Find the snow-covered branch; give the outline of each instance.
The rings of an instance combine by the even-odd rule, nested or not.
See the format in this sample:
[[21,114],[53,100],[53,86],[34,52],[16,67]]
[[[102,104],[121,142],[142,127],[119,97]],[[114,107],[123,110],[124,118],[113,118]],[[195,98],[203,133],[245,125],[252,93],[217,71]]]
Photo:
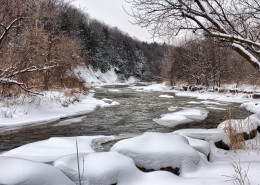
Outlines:
[[10,29],[14,27],[15,23],[21,20],[22,19],[24,19],[24,17],[18,17],[14,19],[6,26],[3,26],[5,25],[1,23],[0,26],[1,24],[1,26],[4,30],[0,36],[0,45],[4,39],[7,35]]
[[260,21],[259,22],[260,9],[258,1],[254,0],[199,0],[189,1],[177,0],[173,1],[167,0],[129,0],[132,6],[132,16],[136,19],[136,23],[142,26],[152,28],[157,35],[158,36],[173,36],[184,30],[196,32],[199,30],[204,30],[204,33],[208,36],[217,38],[222,41],[228,42],[233,49],[246,59],[260,72],[260,37],[259,33]]
[[49,70],[57,66],[58,65],[52,65],[50,66],[39,67],[35,66],[30,66],[22,69],[18,69],[16,66],[12,66],[8,68],[4,69],[0,69],[2,72],[0,75],[0,84],[7,85],[15,85],[27,92],[31,94],[40,95],[42,94],[31,90],[30,90],[31,88],[29,87],[24,83],[17,80],[16,81],[16,76],[29,73],[36,72],[40,72],[44,71]]

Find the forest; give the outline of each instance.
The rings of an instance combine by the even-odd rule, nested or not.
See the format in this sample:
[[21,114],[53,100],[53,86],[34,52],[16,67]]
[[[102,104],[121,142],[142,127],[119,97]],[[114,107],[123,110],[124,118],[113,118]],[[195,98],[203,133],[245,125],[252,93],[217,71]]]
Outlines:
[[205,36],[198,38],[170,44],[164,43],[152,43],[142,42],[131,37],[117,28],[108,25],[92,18],[87,14],[66,2],[59,0],[39,0],[35,1],[27,0],[10,0],[1,2],[0,19],[0,54],[1,58],[0,79],[0,87],[2,96],[24,92],[31,94],[41,94],[40,90],[72,88],[79,88],[84,89],[84,81],[74,73],[74,68],[80,65],[92,66],[96,70],[100,69],[103,73],[115,67],[117,73],[123,81],[133,75],[143,81],[158,81],[167,80],[171,85],[182,83],[191,85],[218,86],[224,83],[236,83],[237,85],[245,83],[254,84],[259,84],[259,74],[253,67],[246,63],[244,58],[243,58],[233,51],[229,45],[216,39]]

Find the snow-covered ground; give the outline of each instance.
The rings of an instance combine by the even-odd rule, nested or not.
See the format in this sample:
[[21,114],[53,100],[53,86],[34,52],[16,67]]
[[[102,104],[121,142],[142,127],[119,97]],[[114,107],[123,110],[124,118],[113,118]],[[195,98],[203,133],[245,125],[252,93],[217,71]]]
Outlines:
[[93,92],[87,95],[80,95],[79,100],[73,103],[71,101],[71,97],[67,97],[61,92],[46,92],[43,97],[34,97],[33,103],[29,100],[9,100],[12,101],[16,101],[17,103],[10,104],[5,102],[0,102],[0,132],[3,131],[17,128],[17,127],[34,124],[40,124],[53,121],[58,120],[62,118],[84,114],[92,111],[98,106],[103,107],[107,106],[111,106],[111,104],[116,105],[116,102],[109,103],[102,100],[99,100],[93,97],[94,96]]
[[[28,97],[22,95],[18,98],[16,97],[9,99],[4,100],[0,99],[0,132],[9,130],[16,129],[22,126],[29,125],[43,124],[72,116],[75,116],[88,113],[92,111],[97,107],[116,106],[121,103],[110,100],[99,100],[94,97],[95,90],[90,90],[88,95],[78,94],[74,96],[66,96],[66,92],[62,92],[54,91],[43,92],[43,96]],[[103,73],[99,70],[95,72],[91,66],[89,67],[78,67],[75,72],[84,80],[87,86],[97,86],[103,85],[122,84],[122,81],[115,72],[115,69],[111,68],[111,70]],[[130,84],[139,81],[135,78],[131,76],[128,80],[123,80],[124,84]],[[109,89],[109,91],[114,92],[121,92],[117,89]]]
[[[200,133],[211,136],[217,133],[210,130],[187,129],[171,133],[157,133],[149,132],[137,137],[123,140],[116,143],[109,152],[95,152],[91,147],[96,142],[102,142],[113,139],[112,137],[95,136],[91,137],[78,137],[78,149],[79,153],[77,156],[76,143],[75,138],[53,138],[40,142],[33,143],[10,151],[0,156],[0,184],[9,185],[21,184],[25,182],[29,185],[44,185],[48,184],[67,185],[79,184],[79,178],[82,185],[109,185],[113,184],[124,185],[186,185],[199,185],[203,184],[212,185],[217,185],[222,184],[231,185],[237,183],[240,174],[236,173],[236,170],[240,170],[246,184],[259,184],[259,179],[257,175],[260,173],[260,156],[259,149],[253,149],[230,151],[217,148],[211,140],[203,140],[189,137]],[[163,169],[170,169],[171,168],[179,168],[179,176]],[[142,172],[136,166],[155,171],[152,172]],[[258,134],[254,141],[259,143],[260,137]],[[28,153],[30,157],[34,162],[28,160]],[[47,164],[41,162],[55,161]],[[206,158],[209,154],[209,160]]]

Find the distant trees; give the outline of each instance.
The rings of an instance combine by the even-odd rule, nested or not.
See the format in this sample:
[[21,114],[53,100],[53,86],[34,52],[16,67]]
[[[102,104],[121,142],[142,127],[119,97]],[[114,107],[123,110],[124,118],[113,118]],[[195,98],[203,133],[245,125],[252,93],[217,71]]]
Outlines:
[[129,0],[133,7],[133,15],[136,19],[137,23],[145,27],[151,27],[156,34],[163,35],[175,35],[185,30],[189,30],[195,32],[202,30],[205,35],[229,43],[235,51],[243,57],[256,69],[260,72],[260,36],[259,32],[260,24],[260,3],[256,0],[196,0],[192,1],[174,0]]
[[214,89],[222,84],[227,83],[235,83],[239,85],[243,83],[249,83],[254,84],[259,83],[259,73],[253,69],[253,68],[249,63],[245,63],[243,58],[232,50],[231,48],[216,39],[208,38],[207,39],[191,41],[184,45],[176,47],[172,46],[168,48],[162,61],[161,71],[161,75],[170,82],[171,85],[175,85],[176,82],[180,82],[185,83],[192,85],[203,85],[207,87],[212,87]]

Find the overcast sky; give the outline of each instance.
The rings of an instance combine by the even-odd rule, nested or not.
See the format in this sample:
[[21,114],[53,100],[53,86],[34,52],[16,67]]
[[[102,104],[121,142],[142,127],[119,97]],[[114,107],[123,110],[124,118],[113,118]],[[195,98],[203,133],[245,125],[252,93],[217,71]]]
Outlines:
[[73,4],[77,7],[79,7],[89,14],[90,16],[91,17],[104,22],[109,25],[113,27],[117,27],[121,30],[129,34],[130,36],[135,37],[141,41],[145,41],[152,42],[153,40],[148,32],[145,28],[141,28],[137,25],[134,25],[129,22],[134,20],[128,15],[127,14],[122,7],[124,6],[124,8],[129,10],[129,5],[123,0],[74,0],[72,4]]

